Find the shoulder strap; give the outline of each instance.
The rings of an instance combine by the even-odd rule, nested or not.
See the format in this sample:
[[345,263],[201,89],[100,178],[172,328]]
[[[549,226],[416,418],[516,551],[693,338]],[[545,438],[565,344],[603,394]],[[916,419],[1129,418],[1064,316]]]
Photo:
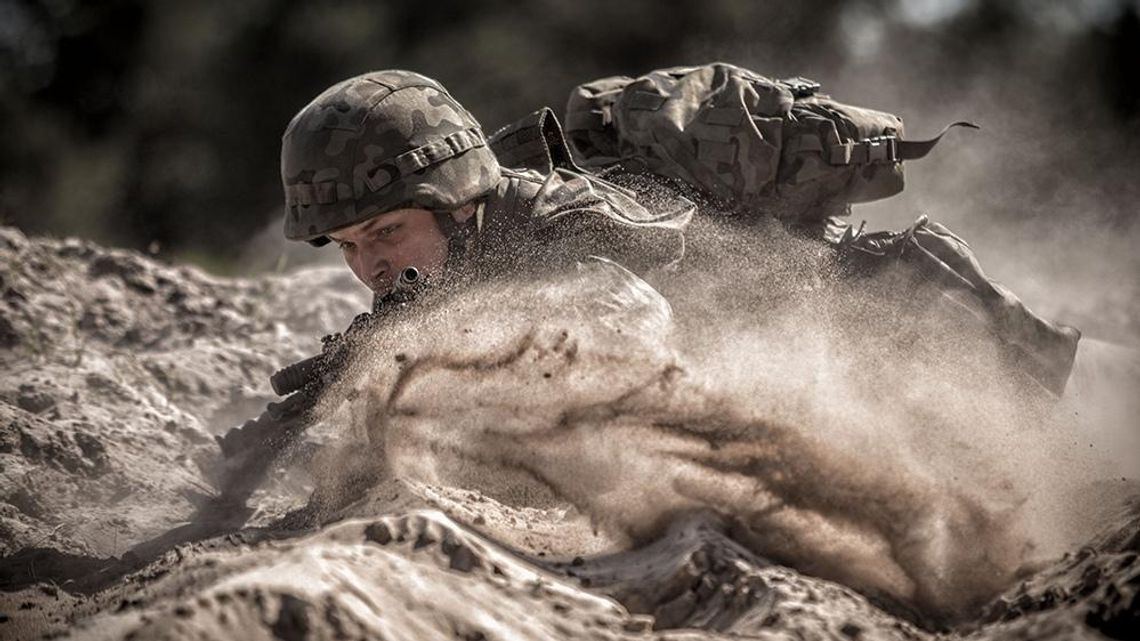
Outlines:
[[489,145],[503,167],[533,169],[545,174],[557,168],[567,168],[582,171],[574,162],[559,123],[553,111],[549,108],[542,108],[496,131],[489,139]]

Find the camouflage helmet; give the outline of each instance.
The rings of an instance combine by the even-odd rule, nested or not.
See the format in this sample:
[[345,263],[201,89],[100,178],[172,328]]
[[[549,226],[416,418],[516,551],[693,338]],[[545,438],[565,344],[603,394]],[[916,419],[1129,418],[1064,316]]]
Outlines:
[[410,71],[390,70],[369,73],[340,82],[320,94],[294,117],[283,135],[281,169],[286,204],[285,237],[320,245],[328,242],[327,233],[368,219],[374,216],[411,204],[434,211],[452,211],[494,189],[500,178],[500,168],[476,120],[434,80]]

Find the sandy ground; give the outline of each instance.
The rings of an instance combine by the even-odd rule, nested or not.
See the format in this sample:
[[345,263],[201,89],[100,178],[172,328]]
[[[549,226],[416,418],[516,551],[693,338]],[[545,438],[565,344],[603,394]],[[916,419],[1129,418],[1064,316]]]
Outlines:
[[[342,269],[310,268],[282,276],[229,280],[80,241],[36,239],[2,228],[0,244],[0,629],[3,638],[404,639],[592,638],[923,639],[1127,639],[1140,624],[1140,510],[1132,458],[1110,455],[1133,442],[1131,405],[1106,402],[1109,381],[1136,380],[1136,354],[1118,346],[1087,342],[1064,412],[1100,408],[1092,429],[1039,452],[1018,431],[967,433],[964,426],[1037,411],[1036,401],[1006,394],[925,408],[915,440],[936,445],[933,455],[892,431],[889,447],[874,434],[916,423],[913,409],[895,414],[870,401],[813,409],[845,393],[830,377],[853,377],[841,351],[821,349],[818,334],[766,351],[765,362],[734,362],[715,341],[736,331],[728,325],[697,340],[715,368],[678,346],[669,308],[649,286],[608,270],[588,274],[588,291],[570,281],[469,301],[379,336],[353,387],[258,493],[245,526],[193,529],[213,493],[219,454],[212,437],[258,413],[272,397],[265,380],[275,368],[318,350],[317,336],[339,330],[369,302]],[[976,354],[958,364],[975,373],[960,385],[994,388]],[[892,408],[933,392],[913,385],[892,397]],[[806,322],[793,314],[773,319],[766,332]],[[799,368],[810,370],[812,385],[789,382]],[[780,290],[791,307],[812,302]],[[830,319],[858,313],[838,304]],[[837,365],[821,370],[810,354]],[[779,390],[778,402],[756,391]]]

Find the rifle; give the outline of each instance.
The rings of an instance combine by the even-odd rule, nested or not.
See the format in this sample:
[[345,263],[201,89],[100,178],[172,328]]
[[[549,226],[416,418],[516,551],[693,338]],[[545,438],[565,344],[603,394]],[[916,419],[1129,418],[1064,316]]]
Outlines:
[[281,454],[297,441],[304,431],[320,419],[315,409],[325,390],[337,382],[349,364],[362,336],[366,338],[381,321],[406,308],[423,289],[425,279],[416,267],[407,267],[402,271],[396,284],[390,292],[374,301],[372,312],[357,315],[346,331],[322,337],[322,351],[318,354],[285,367],[273,374],[270,379],[272,389],[284,400],[269,403],[262,414],[216,439],[225,459],[218,500],[221,505],[242,506]]

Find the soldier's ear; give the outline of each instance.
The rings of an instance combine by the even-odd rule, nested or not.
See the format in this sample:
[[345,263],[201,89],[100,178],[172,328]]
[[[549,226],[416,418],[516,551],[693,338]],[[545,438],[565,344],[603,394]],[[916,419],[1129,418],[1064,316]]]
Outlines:
[[467,203],[467,204],[451,212],[451,216],[454,221],[458,223],[464,223],[470,219],[475,214],[477,207],[475,203]]

